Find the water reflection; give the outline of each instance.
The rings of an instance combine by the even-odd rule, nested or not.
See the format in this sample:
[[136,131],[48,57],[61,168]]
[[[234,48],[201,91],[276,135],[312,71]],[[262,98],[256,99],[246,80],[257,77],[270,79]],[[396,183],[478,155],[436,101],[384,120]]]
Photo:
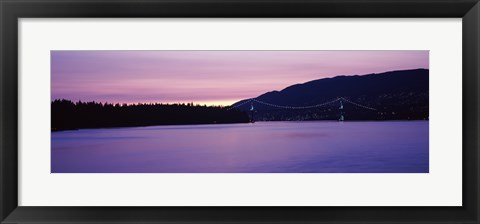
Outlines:
[[52,133],[52,173],[58,173],[213,173],[302,173],[306,172],[337,173],[381,173],[388,172],[405,173],[418,172],[423,173],[428,172],[428,121],[411,121],[409,122],[258,122],[254,124],[192,125],[178,126],[161,126],[107,129],[97,129],[57,132]]

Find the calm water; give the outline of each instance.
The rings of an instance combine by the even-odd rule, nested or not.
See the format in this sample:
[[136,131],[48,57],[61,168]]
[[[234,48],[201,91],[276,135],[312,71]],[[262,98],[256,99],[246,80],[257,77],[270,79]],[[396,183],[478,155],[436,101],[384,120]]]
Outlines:
[[428,121],[394,122],[320,122],[259,122],[252,124],[163,126],[105,129],[91,129],[75,131],[52,132],[52,173],[103,173],[107,172],[164,173],[271,173],[298,173],[302,172],[341,173],[359,172],[368,173],[398,172],[402,173],[421,172],[429,172]]

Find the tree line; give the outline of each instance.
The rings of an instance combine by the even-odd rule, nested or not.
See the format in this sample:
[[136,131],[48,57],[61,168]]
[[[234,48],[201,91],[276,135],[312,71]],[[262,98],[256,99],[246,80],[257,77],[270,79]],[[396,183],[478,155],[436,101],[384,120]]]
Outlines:
[[51,102],[51,125],[52,131],[69,130],[88,128],[125,127],[163,125],[205,124],[244,123],[248,123],[250,119],[247,113],[237,110],[228,110],[224,107],[218,106],[194,105],[193,103],[171,104],[146,104],[142,103],[134,104],[117,104],[94,102],[74,102],[64,99],[58,99]]

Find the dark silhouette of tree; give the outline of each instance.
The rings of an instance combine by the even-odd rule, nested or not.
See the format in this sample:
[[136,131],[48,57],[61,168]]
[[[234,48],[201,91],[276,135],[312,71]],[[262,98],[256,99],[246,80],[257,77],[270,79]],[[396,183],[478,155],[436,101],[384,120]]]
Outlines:
[[116,104],[93,102],[74,102],[64,99],[58,99],[51,102],[52,116],[51,123],[52,131],[67,130],[87,128],[126,127],[160,125],[206,124],[245,123],[249,122],[249,117],[247,113],[237,110],[232,110],[219,106],[207,106],[193,105],[193,103],[181,104],[164,104],[152,103],[146,104],[142,103],[136,104]]

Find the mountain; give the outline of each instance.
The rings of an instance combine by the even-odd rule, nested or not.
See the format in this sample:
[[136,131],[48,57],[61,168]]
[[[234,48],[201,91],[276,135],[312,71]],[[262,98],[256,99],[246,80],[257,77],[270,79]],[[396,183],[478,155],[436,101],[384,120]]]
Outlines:
[[[383,73],[362,75],[340,76],[315,80],[300,84],[289,86],[280,91],[271,91],[254,98],[256,100],[248,102],[249,98],[231,105],[242,111],[250,111],[252,104],[254,108],[253,116],[255,120],[270,121],[293,120],[335,120],[340,117],[340,113],[344,113],[346,120],[420,120],[428,119],[429,109],[429,69],[416,69],[412,70],[391,71]],[[333,103],[320,107],[301,109],[286,109],[269,105],[296,107],[302,107],[321,104],[333,100],[338,100]],[[343,110],[338,109],[343,104]]]

